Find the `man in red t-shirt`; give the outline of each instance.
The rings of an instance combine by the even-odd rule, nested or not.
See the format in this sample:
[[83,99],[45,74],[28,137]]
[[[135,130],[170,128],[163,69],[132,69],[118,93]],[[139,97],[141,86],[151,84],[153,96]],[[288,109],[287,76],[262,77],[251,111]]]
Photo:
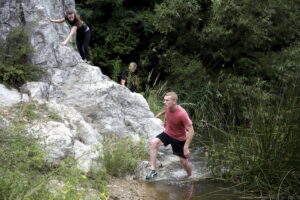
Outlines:
[[189,117],[187,113],[181,106],[177,105],[177,100],[178,98],[176,92],[168,92],[164,97],[164,110],[154,117],[158,117],[163,114],[167,115],[166,116],[165,125],[165,131],[157,136],[151,141],[150,150],[150,159],[151,169],[147,175],[145,179],[153,179],[153,177],[157,175],[156,168],[156,160],[158,148],[163,145],[166,146],[171,144],[172,148],[174,154],[180,157],[180,161],[189,176],[192,174],[192,169],[190,164],[187,158],[188,158],[190,154],[189,147],[191,143],[194,134],[194,130],[192,124],[192,122]]

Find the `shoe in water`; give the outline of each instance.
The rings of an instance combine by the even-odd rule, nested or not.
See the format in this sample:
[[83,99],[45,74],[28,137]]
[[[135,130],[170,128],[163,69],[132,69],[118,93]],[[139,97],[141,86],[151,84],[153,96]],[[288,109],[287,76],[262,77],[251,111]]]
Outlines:
[[151,170],[151,172],[150,170],[146,176],[146,179],[149,180],[153,179],[155,175],[156,177],[157,173],[156,170]]

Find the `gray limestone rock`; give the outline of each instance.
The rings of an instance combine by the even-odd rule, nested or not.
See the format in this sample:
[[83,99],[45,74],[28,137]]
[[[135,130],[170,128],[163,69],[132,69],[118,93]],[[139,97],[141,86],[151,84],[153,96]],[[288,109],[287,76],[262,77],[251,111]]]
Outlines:
[[22,101],[28,101],[29,99],[28,95],[26,94],[22,94],[17,90],[12,88],[8,88],[1,84],[0,85],[0,105],[3,106],[11,106],[18,103]]
[[[33,64],[41,66],[47,73],[41,78],[40,82],[32,83],[26,83],[21,89],[24,93],[34,100],[43,103],[53,104],[55,107],[65,109],[57,111],[63,115],[68,115],[63,123],[48,122],[32,128],[39,130],[45,134],[41,137],[47,140],[43,143],[50,146],[61,144],[57,149],[49,154],[49,161],[54,162],[67,156],[72,155],[86,160],[82,162],[82,169],[88,169],[99,154],[94,154],[86,157],[81,155],[90,150],[94,144],[101,146],[101,134],[115,134],[121,137],[125,137],[133,134],[136,141],[141,136],[146,136],[149,140],[164,130],[160,120],[155,119],[146,101],[142,95],[130,92],[128,89],[109,79],[107,76],[103,75],[99,67],[89,65],[83,62],[75,48],[71,45],[62,46],[58,44],[66,38],[70,30],[66,23],[51,23],[47,18],[48,16],[54,19],[62,18],[66,9],[75,7],[74,0],[9,0],[0,2],[0,45],[14,27],[24,26],[29,29],[30,37],[30,41],[34,49],[34,53],[32,59]],[[9,99],[4,99],[0,98],[0,103],[10,105],[20,100],[17,93],[13,95],[7,95],[15,98]],[[66,110],[74,111],[78,117],[75,121],[71,120],[70,114],[66,114]],[[76,133],[73,133],[67,124],[76,127]],[[82,138],[78,141],[76,137]]]
[[59,161],[67,157],[72,151],[73,138],[74,136],[68,127],[65,126],[65,124],[59,122],[49,121],[50,122],[41,123],[33,126],[28,130],[31,135],[39,140],[44,149],[46,153],[46,158],[48,162],[50,165],[55,164]]
[[8,127],[9,123],[9,121],[2,116],[0,114],[0,129],[6,129],[4,128]]

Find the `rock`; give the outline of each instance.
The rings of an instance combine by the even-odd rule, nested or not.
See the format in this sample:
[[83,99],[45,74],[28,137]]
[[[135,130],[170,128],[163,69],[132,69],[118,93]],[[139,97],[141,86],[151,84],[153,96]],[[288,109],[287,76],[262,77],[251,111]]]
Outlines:
[[74,157],[77,161],[78,167],[84,171],[88,171],[91,167],[95,168],[99,168],[99,163],[97,163],[98,159],[101,154],[102,150],[102,137],[92,126],[85,122],[83,118],[80,113],[73,108],[58,104],[54,103],[50,103],[48,106],[50,111],[57,113],[63,122],[43,122],[36,125],[30,128],[29,132],[37,138],[39,138],[43,147],[47,153],[47,160],[49,165],[55,165],[58,161],[70,156]]
[[8,127],[9,123],[9,121],[2,116],[0,114],[0,130],[2,129],[6,129],[4,128]]
[[26,82],[20,89],[22,90],[20,90],[23,94],[27,94],[28,96],[41,104],[47,102],[47,101],[49,98],[49,90],[51,90],[51,88],[49,84],[42,82]]
[[94,145],[101,146],[102,138],[102,137],[91,125],[87,123],[79,112],[74,109],[74,108],[55,103],[51,103],[47,105],[49,106],[49,108],[56,113],[63,119],[65,125],[72,128],[71,132],[72,131],[76,138],[77,138],[83,143],[87,145]]
[[46,158],[49,165],[54,165],[58,163],[58,161],[59,161],[67,157],[72,151],[73,142],[72,138],[73,136],[69,128],[67,127],[62,123],[58,122],[50,121],[33,126],[28,130],[31,135],[39,140],[46,153]]
[[101,165],[100,167],[98,161],[101,151],[102,151],[101,147],[103,146],[91,145],[86,145],[81,142],[77,140],[75,140],[73,147],[73,151],[75,155],[75,158],[78,164],[79,169],[80,169],[87,172],[92,169],[93,170],[97,171],[97,169],[100,169]]
[[18,103],[22,101],[28,101],[29,99],[28,95],[26,94],[21,95],[17,90],[12,88],[10,89],[1,84],[0,85],[0,105],[5,106],[11,106]]
[[[77,185],[77,187],[74,183],[74,188],[71,189],[78,191],[77,192],[78,196],[76,197],[83,197],[79,199],[88,200],[92,200],[90,199],[97,200],[101,200],[103,199],[100,194],[100,192],[94,189],[89,188],[87,189],[80,185]],[[68,190],[70,186],[62,181],[56,180],[57,179],[53,179],[49,181],[46,186],[47,186],[48,191],[52,193],[53,194],[59,194],[64,193],[61,191]],[[72,182],[71,184],[73,184]]]

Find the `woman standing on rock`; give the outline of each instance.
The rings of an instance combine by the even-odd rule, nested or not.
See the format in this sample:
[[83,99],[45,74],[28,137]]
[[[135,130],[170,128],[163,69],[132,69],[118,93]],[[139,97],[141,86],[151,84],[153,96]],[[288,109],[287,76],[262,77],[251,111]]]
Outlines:
[[70,32],[66,39],[62,42],[59,44],[64,45],[65,45],[70,41],[72,37],[76,34],[76,41],[77,47],[82,59],[87,63],[89,59],[89,55],[88,48],[90,42],[91,36],[91,32],[88,26],[82,22],[79,15],[77,15],[75,11],[71,9],[69,11],[68,9],[64,18],[54,20],[50,18],[47,18],[52,22],[59,23],[68,22],[72,27]]

